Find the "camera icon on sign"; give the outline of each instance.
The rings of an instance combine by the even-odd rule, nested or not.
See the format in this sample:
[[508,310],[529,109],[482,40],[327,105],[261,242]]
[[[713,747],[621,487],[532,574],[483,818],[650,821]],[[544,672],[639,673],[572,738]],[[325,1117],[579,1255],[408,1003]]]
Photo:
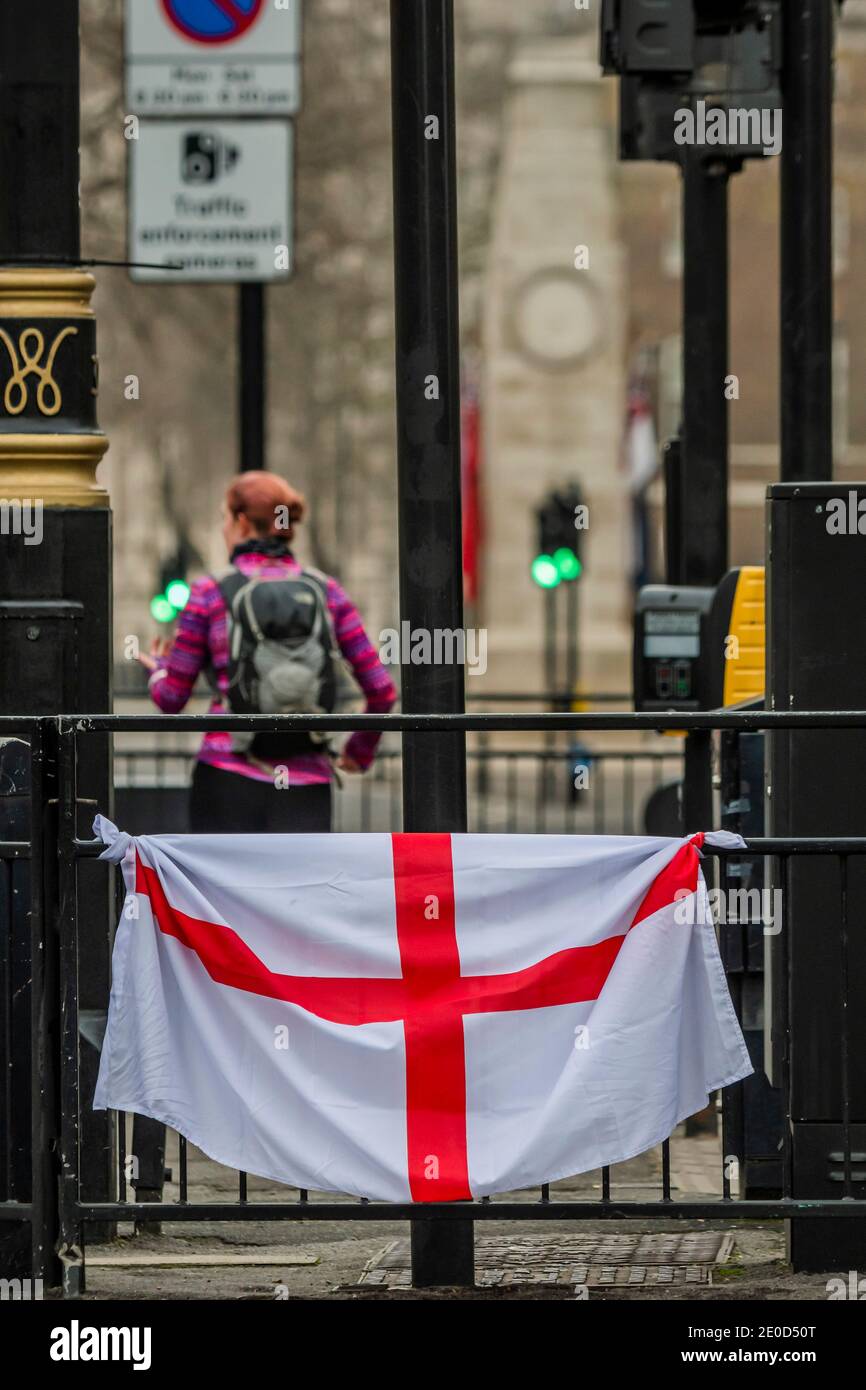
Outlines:
[[181,163],[181,174],[184,182],[191,184],[206,184],[214,182],[222,175],[229,172],[238,162],[241,149],[218,136],[205,132],[195,132],[184,136]]

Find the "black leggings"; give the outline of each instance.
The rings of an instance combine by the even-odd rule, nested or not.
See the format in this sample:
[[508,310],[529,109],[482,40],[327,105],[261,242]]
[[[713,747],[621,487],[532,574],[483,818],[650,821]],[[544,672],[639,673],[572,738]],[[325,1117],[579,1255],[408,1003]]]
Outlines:
[[279,788],[272,784],[198,762],[193,775],[190,802],[190,828],[193,833],[322,833],[331,831],[331,785],[326,783],[297,787]]

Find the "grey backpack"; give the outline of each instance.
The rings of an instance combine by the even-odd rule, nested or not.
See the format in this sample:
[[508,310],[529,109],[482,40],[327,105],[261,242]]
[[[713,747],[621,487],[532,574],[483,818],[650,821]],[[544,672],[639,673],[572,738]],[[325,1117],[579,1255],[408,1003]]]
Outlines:
[[[292,714],[332,712],[336,704],[340,658],[327,601],[327,577],[310,569],[285,578],[263,578],[233,569],[217,580],[227,608],[229,658],[227,702],[232,713]],[[233,745],[267,759],[284,757],[325,742],[322,736],[301,734],[271,735],[233,735]]]

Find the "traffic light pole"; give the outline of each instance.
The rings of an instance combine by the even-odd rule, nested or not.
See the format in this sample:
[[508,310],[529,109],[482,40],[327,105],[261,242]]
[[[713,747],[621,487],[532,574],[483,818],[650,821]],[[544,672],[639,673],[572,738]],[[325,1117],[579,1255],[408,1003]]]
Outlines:
[[567,625],[566,642],[565,688],[571,700],[576,696],[579,676],[579,652],[578,633],[579,611],[579,587],[577,581],[570,581],[565,584],[566,594],[566,621]]
[[720,581],[728,567],[728,404],[726,395],[729,349],[728,165],[723,161],[704,162],[699,148],[689,147],[683,170],[683,460],[682,529],[684,583],[712,587]]
[[[703,162],[700,149],[687,149],[683,170],[683,410],[680,512],[681,582],[688,585],[715,587],[728,567],[728,418],[726,388],[729,342],[728,273],[728,165],[723,161]],[[697,731],[686,738],[683,814],[686,831],[699,831],[713,824],[712,771],[712,734]]]
[[[463,629],[463,592],[461,533],[460,405],[453,0],[391,0],[391,34],[395,256],[397,440],[401,620],[414,632]],[[461,832],[468,822],[464,733],[404,733],[403,738],[403,812],[406,831]],[[474,1236],[472,1220],[418,1220],[411,1222],[412,1272],[415,1287],[474,1283]],[[412,665],[406,652],[402,669],[402,706],[406,713],[456,713],[464,710],[464,671],[460,665]]]
[[545,688],[547,693],[552,695],[558,688],[558,659],[557,638],[558,626],[557,619],[559,586],[542,591],[544,607],[544,656]]
[[240,471],[244,472],[264,469],[266,465],[266,328],[265,285],[254,282],[240,284],[238,296],[238,370],[239,396],[238,400]]
[[830,480],[833,470],[832,413],[833,275],[832,192],[833,184],[832,93],[833,4],[817,4],[812,0],[787,0],[784,9],[784,140],[781,157],[781,480],[790,482]]
[[[80,269],[79,182],[79,45],[77,0],[5,0],[0,9],[0,493],[12,522],[0,548],[0,614],[3,620],[3,659],[0,665],[0,714],[30,715],[111,710],[111,518],[108,496],[96,480],[96,468],[107,446],[96,419],[97,373],[95,321],[90,301],[95,281]],[[59,1282],[53,1216],[60,1161],[45,1076],[34,1080],[32,1107],[33,1152],[37,1155],[32,1248],[26,1252],[27,1274],[51,1284]],[[107,1009],[109,944],[108,881],[83,865],[78,997],[83,1011]],[[112,1167],[110,1117],[82,1111],[84,1194],[101,1201],[110,1195]],[[78,796],[111,811],[110,740],[100,735],[83,753],[78,770]],[[0,1105],[0,1129],[5,1128],[10,1092],[29,1086],[30,1037],[15,1033]],[[93,1045],[81,1039],[82,1094],[91,1094],[98,1057]],[[8,1274],[16,1263],[8,1223],[3,1223],[2,1271]],[[32,776],[45,775],[44,758],[34,757]],[[76,1288],[76,1263],[70,1253],[69,1288]],[[0,935],[10,931],[10,923],[0,918]]]

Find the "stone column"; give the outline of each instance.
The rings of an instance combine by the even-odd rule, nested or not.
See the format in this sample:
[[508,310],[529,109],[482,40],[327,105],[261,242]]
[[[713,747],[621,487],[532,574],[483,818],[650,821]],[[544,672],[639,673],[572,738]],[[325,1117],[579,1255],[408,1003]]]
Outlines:
[[[590,38],[520,41],[510,70],[485,305],[486,517],[486,578],[484,619],[490,635],[490,680],[498,689],[540,686],[543,679],[543,601],[528,572],[536,544],[534,508],[549,488],[577,478],[590,508],[590,526],[583,543],[585,573],[580,582],[581,685],[586,689],[630,689],[629,553],[631,504],[619,463],[625,407],[625,259],[619,235],[616,147],[611,89],[604,87]],[[575,268],[577,247],[586,247],[584,268]]]

